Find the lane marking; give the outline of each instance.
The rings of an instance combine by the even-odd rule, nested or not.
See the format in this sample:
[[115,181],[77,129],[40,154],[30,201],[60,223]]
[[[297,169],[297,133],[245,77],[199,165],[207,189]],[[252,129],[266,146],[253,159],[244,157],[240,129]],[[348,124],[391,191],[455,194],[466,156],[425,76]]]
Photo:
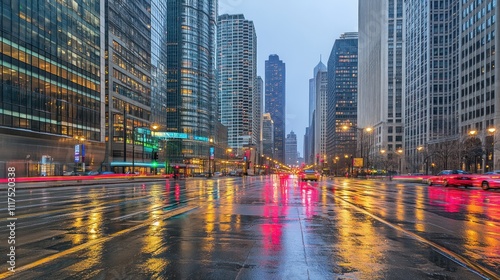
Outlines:
[[[20,273],[39,266],[47,263],[57,259],[71,254],[88,248],[95,245],[106,242],[114,238],[137,230],[150,225],[153,219],[149,219],[140,224],[132,227],[112,234],[108,236],[99,238],[83,244],[78,245],[67,250],[48,256],[36,261],[31,263],[15,269],[15,274]],[[199,208],[198,206],[187,206],[169,211],[161,216],[161,219],[164,220],[175,216],[180,215],[193,210]],[[14,276],[12,272],[5,272],[0,274],[0,278],[6,278],[4,277]]]
[[[391,223],[376,215],[371,213],[364,209],[338,195],[332,194],[330,192],[330,195],[343,201],[347,203],[357,210],[386,225],[409,236],[414,239],[431,247],[439,251],[451,260],[460,265],[467,268],[482,277],[486,277],[489,279],[500,279],[500,275],[495,272],[476,263],[466,258],[461,256],[442,246],[416,234],[401,227]],[[332,186],[336,186],[333,183]]]

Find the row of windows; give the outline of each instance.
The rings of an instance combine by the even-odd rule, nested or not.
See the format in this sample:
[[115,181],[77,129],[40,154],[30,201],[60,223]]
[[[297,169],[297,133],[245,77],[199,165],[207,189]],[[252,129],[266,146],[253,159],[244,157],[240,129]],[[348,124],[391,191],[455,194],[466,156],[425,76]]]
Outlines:
[[463,110],[469,107],[473,107],[476,105],[482,104],[486,101],[493,100],[495,97],[495,92],[493,91],[489,92],[485,92],[487,93],[484,95],[478,96],[468,99],[468,101],[462,101],[461,104],[461,109]]
[[100,81],[92,79],[93,78],[83,76],[79,73],[49,59],[42,57],[37,54],[27,51],[23,48],[18,49],[17,46],[10,46],[9,44],[1,42],[0,45],[0,50],[3,55],[2,60],[5,63],[11,63],[14,65],[33,70],[36,68],[40,69],[41,71],[45,71],[53,75],[53,79],[61,78],[70,81],[75,84],[90,89],[96,96],[99,89],[99,85]]
[[495,81],[495,76],[494,74],[491,78],[491,79],[489,77],[485,79],[486,81],[482,80],[475,83],[470,84],[470,83],[465,84],[465,87],[462,88],[461,95],[463,97],[467,95],[471,95],[476,93],[478,91],[485,88],[485,84],[487,88],[488,87],[490,86],[490,81],[491,81],[491,85],[494,85]]
[[477,118],[484,117],[486,113],[486,115],[494,115],[495,111],[495,106],[493,105],[489,106],[486,106],[486,109],[484,108],[477,109],[475,110],[461,115],[461,119],[463,123],[464,122],[468,120],[472,120]]

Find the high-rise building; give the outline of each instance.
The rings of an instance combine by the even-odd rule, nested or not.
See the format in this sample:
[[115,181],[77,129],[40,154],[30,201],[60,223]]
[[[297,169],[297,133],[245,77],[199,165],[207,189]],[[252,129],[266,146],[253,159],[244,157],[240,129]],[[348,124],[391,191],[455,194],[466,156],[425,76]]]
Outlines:
[[325,65],[320,61],[317,67],[315,78],[314,77],[315,84],[314,91],[316,103],[314,117],[315,117],[314,126],[314,146],[313,150],[315,154],[316,164],[327,162],[326,141],[327,143],[327,114],[328,112],[327,93],[328,73]]
[[263,148],[262,147],[262,126],[263,120],[262,118],[264,110],[263,108],[264,90],[264,84],[263,79],[259,76],[257,76],[255,88],[254,100],[253,104],[254,108],[254,125],[252,134],[257,134],[257,141],[258,153],[262,153]]
[[339,158],[337,165],[338,170],[343,169],[353,168],[353,158],[361,156],[356,151],[357,121],[358,114],[357,109],[358,92],[357,91],[358,59],[358,34],[354,32],[342,34],[339,39],[335,40],[328,62],[327,111],[327,127],[329,128],[327,139],[327,159]]
[[320,61],[315,67],[313,71],[313,77],[309,81],[309,118],[308,127],[306,130],[304,145],[304,149],[305,161],[310,164],[314,163],[316,154],[315,150],[315,130],[316,122],[314,121],[316,109],[316,105],[317,93],[316,89],[317,85],[317,77],[319,72],[326,72],[327,70],[326,66]]
[[151,37],[151,6],[149,1],[124,1],[106,0],[105,46],[106,58],[105,64],[106,72],[105,76],[106,82],[106,133],[107,145],[105,161],[114,171],[123,172],[139,166],[139,162],[150,162],[153,156],[152,138],[150,128],[152,119],[151,112],[151,84],[152,80],[151,61],[152,42]]
[[[482,154],[476,154],[468,152],[465,146],[465,160],[460,166],[474,172],[482,172],[500,169],[500,96],[494,93],[500,93],[500,84],[496,80],[498,69],[495,65],[500,53],[495,51],[495,47],[499,37],[495,35],[496,30],[500,30],[500,22],[496,20],[499,10],[496,0],[476,1],[468,0],[466,1],[458,1],[460,5],[461,26],[449,26],[454,28],[444,33],[440,40],[448,34],[448,38],[455,32],[462,31],[460,36],[452,35],[460,38],[458,42],[452,41],[450,45],[452,52],[450,56],[453,60],[460,59],[460,63],[453,67],[448,75],[454,78],[459,69],[458,81],[453,81],[459,84],[458,89],[452,86],[453,94],[458,93],[457,117],[460,121],[459,132],[462,138],[470,139],[466,143],[474,143],[474,139],[478,139],[481,146]],[[446,16],[446,10],[435,10],[442,17]],[[476,159],[481,164],[477,169]],[[453,6],[451,11],[455,11],[457,6]],[[461,49],[456,49],[459,44]],[[441,63],[441,59],[435,63]]]
[[265,113],[264,115],[263,113],[262,136],[262,145],[263,147],[262,154],[267,157],[273,157],[274,155],[274,123],[269,113]]
[[[426,4],[414,2],[407,2],[408,8],[416,10],[406,13],[406,34],[404,35],[406,43],[406,62],[404,92],[405,90],[405,109],[404,160],[406,168],[410,172],[422,171],[424,169],[419,149],[424,149],[426,154],[432,146],[436,147],[459,137],[459,130],[460,90],[459,77],[461,69],[459,45],[463,45],[465,39],[460,36],[459,11],[461,1],[447,1],[437,5],[432,2]],[[398,28],[392,35],[401,43],[402,37]],[[430,31],[429,36],[421,36],[422,32],[427,32]],[[403,16],[397,20],[399,28]],[[428,56],[421,56],[425,52]],[[397,52],[403,51],[398,48]]]
[[[103,55],[101,51],[101,15],[103,8],[98,0],[75,0],[72,5],[64,1],[24,1],[3,1],[0,11],[3,19],[0,28],[1,74],[2,86],[0,90],[0,144],[0,177],[5,177],[4,165],[15,167],[17,176],[60,175],[66,170],[72,170],[84,160],[88,169],[96,169],[103,158],[104,153],[103,90],[101,59]],[[85,155],[79,154],[75,156],[75,145],[84,145]]]
[[243,156],[243,148],[253,145],[258,146],[260,139],[260,115],[261,99],[256,85],[258,84],[257,75],[257,39],[254,26],[252,21],[246,20],[242,14],[234,15],[225,14],[218,17],[217,43],[217,58],[220,122],[228,128],[228,146],[233,149],[233,153]]
[[[402,156],[399,152],[403,147],[404,114],[403,109],[404,81],[403,55],[404,29],[404,17],[403,0],[387,1],[378,1],[360,0],[359,5],[359,53],[358,106],[358,127],[373,130],[365,137],[369,139],[369,152],[366,159],[370,165],[375,164],[376,159],[385,157],[391,161],[395,161]],[[417,61],[411,63],[419,63],[408,67],[425,69],[429,65],[423,61],[427,50],[421,49],[422,53],[412,55]],[[419,82],[423,88],[426,82],[425,73]],[[425,40],[426,36],[420,36],[428,31],[425,27],[418,36]],[[421,24],[421,20],[415,18],[415,25]],[[418,43],[414,41],[414,47],[419,48]],[[391,163],[393,170],[398,168]],[[425,13],[425,9],[416,13]],[[419,98],[415,103],[423,101]]]
[[217,134],[215,128],[218,120],[217,109],[215,63],[215,57],[217,14],[217,0],[201,0],[197,1],[181,0],[167,0],[167,94],[166,103],[167,118],[165,130],[168,136],[167,147],[167,154],[172,163],[181,163],[185,160],[195,163],[201,163],[209,158],[210,139],[217,141],[219,139],[213,139]]
[[279,55],[273,54],[265,62],[265,112],[270,113],[271,117],[274,122],[274,158],[280,162],[284,162],[285,156],[285,119],[286,97],[285,95],[286,91],[285,85],[286,72],[285,63],[279,59]]
[[151,80],[151,101],[152,124],[158,126],[157,130],[161,131],[166,129],[166,121],[167,109],[166,105],[167,73],[167,47],[166,38],[167,8],[165,0],[151,0]]
[[297,138],[296,134],[292,131],[287,135],[285,142],[285,152],[286,156],[285,163],[287,165],[298,165],[298,159],[297,142]]

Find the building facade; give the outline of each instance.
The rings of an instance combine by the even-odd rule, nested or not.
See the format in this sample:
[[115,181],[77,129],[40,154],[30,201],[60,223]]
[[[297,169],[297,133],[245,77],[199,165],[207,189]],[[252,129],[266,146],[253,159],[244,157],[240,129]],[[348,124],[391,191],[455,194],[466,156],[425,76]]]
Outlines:
[[269,113],[264,113],[262,119],[263,119],[262,130],[262,144],[263,148],[262,150],[262,154],[267,157],[274,157],[274,123]]
[[340,172],[340,170],[350,171],[353,167],[353,158],[360,156],[356,151],[358,104],[358,88],[357,84],[358,68],[358,33],[346,33],[341,35],[339,39],[335,40],[328,62],[327,110],[327,128],[328,126],[327,159],[330,162],[338,158],[335,168]]
[[[358,114],[358,127],[362,129],[370,128],[371,132],[364,136],[369,139],[368,146],[368,151],[366,156],[367,166],[382,169],[398,169],[397,162],[400,157],[403,148],[404,122],[403,102],[405,73],[404,68],[403,46],[404,32],[404,13],[403,0],[387,1],[376,1],[360,0],[359,5],[359,43]],[[413,67],[426,67],[422,63]],[[416,57],[422,58],[420,54]],[[423,54],[427,53],[423,50]]]
[[285,142],[285,151],[286,157],[285,164],[291,166],[292,166],[298,165],[298,161],[297,140],[297,136],[292,130],[287,136]]
[[218,17],[217,50],[217,62],[220,122],[228,128],[228,146],[233,149],[234,154],[243,155],[244,147],[250,145],[258,145],[260,140],[260,109],[261,99],[258,95],[257,81],[257,39],[254,26],[252,21],[246,20],[242,14],[234,15],[225,14]]
[[[315,163],[316,159],[315,155],[317,154],[316,140],[317,138],[316,131],[316,127],[317,123],[315,120],[316,114],[318,93],[317,90],[318,81],[317,80],[319,72],[325,72],[326,74],[327,69],[325,65],[320,61],[315,67],[313,71],[313,77],[309,81],[309,116],[308,127],[306,130],[304,145],[304,149],[305,161],[310,164]],[[320,78],[325,75],[321,74]],[[326,125],[326,122],[323,124]]]
[[320,164],[324,165],[325,162],[329,162],[327,160],[326,141],[327,143],[327,123],[328,103],[327,96],[328,74],[326,66],[320,61],[315,72],[315,79],[314,77],[315,85],[314,89],[315,91],[315,113],[313,114],[315,118],[314,135],[315,133],[314,139],[313,150],[315,154],[315,164],[319,165]]
[[116,172],[124,172],[129,171],[144,162],[150,162],[153,155],[153,146],[150,128],[152,119],[151,110],[151,86],[152,82],[151,59],[151,5],[149,1],[131,1],[127,2],[111,0],[106,0],[105,32],[106,72],[105,78],[106,82],[106,113],[105,117],[107,142],[104,168],[108,168]]
[[253,130],[252,135],[256,135],[256,141],[257,151],[261,154],[263,149],[262,146],[262,128],[263,118],[262,118],[264,110],[263,108],[264,90],[264,84],[263,79],[258,75],[255,82],[255,91],[253,104],[254,108],[253,113]]
[[273,54],[265,62],[265,112],[270,113],[271,117],[274,122],[274,158],[280,162],[284,162],[285,156],[285,128],[286,88],[286,72],[285,63],[279,59],[279,55]]
[[[460,58],[460,64],[451,70],[461,69],[458,76],[458,119],[460,120],[459,133],[461,137],[466,139],[463,143],[463,148],[461,168],[476,172],[485,172],[500,169],[500,109],[500,99],[495,93],[500,91],[500,84],[495,82],[499,70],[494,66],[499,56],[495,49],[496,43],[499,43],[499,37],[495,35],[500,24],[496,19],[499,9],[497,2],[493,0],[479,1],[459,1],[461,21],[461,26],[454,27],[453,31],[461,31],[458,41],[461,48],[456,49],[452,45],[452,59]],[[443,12],[437,9],[436,13],[443,17],[447,16]],[[481,154],[473,152],[475,150],[481,151]],[[453,5],[452,11],[458,9]]]
[[[100,1],[94,0],[87,1],[75,0],[73,5],[63,2],[26,2],[22,5],[14,1],[4,1],[0,8],[2,19],[0,38],[2,85],[0,92],[0,177],[6,176],[6,166],[16,167],[17,176],[62,175],[63,171],[72,170],[77,167],[82,168],[82,161],[86,163],[87,169],[96,169],[102,161],[104,153],[103,91],[101,51],[102,39],[101,30],[103,6]],[[84,144],[86,152],[82,159],[81,154],[75,160],[75,146]]]
[[209,0],[191,1],[185,0],[167,0],[167,62],[166,127],[164,136],[167,141],[166,152],[171,162],[180,164],[187,160],[192,163],[201,164],[209,158],[209,139],[218,140],[212,138],[216,136],[215,127],[218,120],[217,109],[215,64],[217,12],[217,0]]
[[[409,172],[422,171],[426,169],[423,164],[430,150],[446,146],[459,139],[459,87],[458,80],[460,69],[459,64],[460,54],[458,45],[460,41],[458,17],[451,17],[450,14],[459,12],[459,1],[448,1],[444,3],[426,3],[407,3],[408,8],[419,9],[406,14],[406,39],[410,41],[406,43],[405,96],[405,163]],[[428,32],[429,36],[420,36],[423,31]],[[420,52],[425,52],[429,56],[421,57]]]

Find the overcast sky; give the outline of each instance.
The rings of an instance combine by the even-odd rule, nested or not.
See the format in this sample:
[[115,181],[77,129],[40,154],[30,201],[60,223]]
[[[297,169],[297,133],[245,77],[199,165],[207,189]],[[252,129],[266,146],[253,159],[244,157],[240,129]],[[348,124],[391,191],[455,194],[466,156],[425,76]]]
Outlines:
[[286,135],[292,130],[297,134],[298,142],[298,151],[303,158],[303,137],[305,133],[305,129],[308,125],[308,108],[309,80],[313,74],[313,69],[318,63],[321,55],[323,62],[326,66],[334,42],[344,32],[358,32],[357,22],[358,0],[219,0],[219,15],[226,14],[243,14],[247,20],[253,20],[257,35],[258,75],[265,79],[265,62],[271,54],[277,54],[286,65]]

